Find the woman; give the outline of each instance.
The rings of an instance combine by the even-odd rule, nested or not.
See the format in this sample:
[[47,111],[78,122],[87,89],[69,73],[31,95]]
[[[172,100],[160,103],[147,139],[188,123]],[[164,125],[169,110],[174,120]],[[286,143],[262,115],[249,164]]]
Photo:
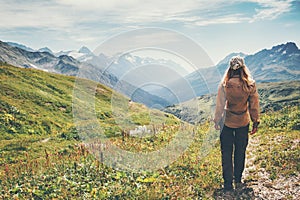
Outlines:
[[[221,130],[220,138],[222,157],[222,165],[224,184],[224,190],[229,191],[233,189],[233,180],[235,184],[236,189],[241,186],[241,180],[245,162],[245,153],[248,142],[248,135],[250,120],[254,123],[250,134],[254,134],[257,131],[259,123],[259,100],[255,82],[251,77],[249,70],[244,63],[244,59],[238,56],[236,56],[231,58],[229,65],[230,65],[218,89],[218,93],[216,103],[216,108],[214,121],[216,130]],[[232,163],[232,155],[234,149],[234,160]]]

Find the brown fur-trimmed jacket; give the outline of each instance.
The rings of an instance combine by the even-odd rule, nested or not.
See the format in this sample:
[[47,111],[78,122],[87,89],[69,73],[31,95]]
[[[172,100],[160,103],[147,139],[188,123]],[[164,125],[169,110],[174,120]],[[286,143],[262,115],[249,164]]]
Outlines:
[[227,81],[226,85],[220,84],[216,101],[216,106],[214,122],[218,125],[224,116],[226,121],[224,123],[227,127],[234,128],[244,127],[250,123],[250,119],[253,123],[261,121],[259,119],[259,97],[256,86],[255,81],[251,84],[249,92],[244,92],[242,85],[242,81],[237,77],[233,77]]

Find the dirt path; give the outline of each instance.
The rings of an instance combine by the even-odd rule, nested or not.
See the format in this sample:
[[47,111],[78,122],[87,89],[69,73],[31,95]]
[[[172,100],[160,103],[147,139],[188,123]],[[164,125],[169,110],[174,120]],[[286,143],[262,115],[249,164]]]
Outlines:
[[270,180],[270,175],[264,168],[255,165],[255,154],[256,148],[259,144],[259,137],[258,136],[254,137],[250,137],[249,141],[249,145],[247,151],[246,167],[244,172],[244,176],[246,181],[247,187],[253,189],[254,195],[257,199],[287,199],[300,199],[300,179],[299,175],[287,178],[279,175],[279,177],[274,180]]
[[215,191],[214,195],[214,199],[234,200],[238,199],[265,200],[263,199],[272,200],[284,200],[291,199],[296,200],[300,199],[300,175],[287,178],[279,175],[279,177],[274,180],[270,180],[270,174],[263,168],[255,164],[256,154],[257,148],[259,144],[259,136],[250,136],[249,140],[249,144],[247,149],[246,166],[243,176],[243,179],[245,183],[243,188],[234,191],[230,193],[224,194],[222,189]]

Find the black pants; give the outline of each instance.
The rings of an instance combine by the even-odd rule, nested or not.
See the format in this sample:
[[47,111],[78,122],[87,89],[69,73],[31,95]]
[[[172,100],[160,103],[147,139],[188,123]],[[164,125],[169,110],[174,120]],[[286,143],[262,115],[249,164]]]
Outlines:
[[[222,165],[224,184],[225,187],[232,187],[233,178],[234,178],[235,182],[241,182],[242,174],[244,170],[245,162],[245,156],[246,148],[248,144],[248,137],[249,125],[239,128],[231,128],[224,125],[224,126],[221,132],[220,137],[222,157]],[[233,151],[234,149],[234,162],[232,162],[232,157]]]

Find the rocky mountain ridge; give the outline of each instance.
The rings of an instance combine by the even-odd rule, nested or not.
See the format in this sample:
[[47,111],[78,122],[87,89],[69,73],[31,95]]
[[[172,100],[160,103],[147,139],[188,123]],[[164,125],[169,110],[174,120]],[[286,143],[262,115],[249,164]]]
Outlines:
[[[106,68],[100,65],[96,66],[90,63],[77,60],[73,56],[67,55],[73,53],[71,52],[67,53],[67,54],[63,53],[57,56],[50,53],[46,51],[41,52],[39,51],[28,51],[15,45],[16,46],[11,46],[7,43],[0,41],[0,63],[7,63],[17,67],[26,68],[33,68],[41,70],[48,72],[80,77],[85,78],[102,83],[119,92],[126,95],[134,101],[145,104],[149,107],[152,107],[158,103],[164,107],[170,104],[163,99],[147,92],[124,80],[119,80],[116,76],[105,69]],[[81,48],[78,54],[82,54],[85,58],[88,56],[96,57],[86,47],[85,48]]]
[[[227,70],[229,61],[231,57],[237,55],[244,56],[245,62],[256,82],[260,83],[265,82],[278,82],[287,81],[300,80],[300,51],[294,42],[288,42],[288,43],[275,46],[270,49],[264,49],[252,55],[248,55],[241,53],[234,53],[227,56],[215,66],[200,69],[182,78],[182,80],[177,80],[166,87],[173,89],[173,93],[178,94],[186,101],[195,98],[195,96],[201,96],[207,94],[214,94],[217,92],[217,88],[226,70]],[[158,96],[160,96],[175,104],[180,103],[177,99],[168,94],[166,90],[159,90],[161,91],[156,91]],[[178,90],[182,84],[183,80],[188,82],[190,90],[194,91],[194,93],[186,92],[189,90]]]
[[[81,68],[81,76],[96,81],[100,82],[126,95],[131,98],[150,107],[154,107],[160,108],[184,102],[206,94],[214,94],[221,79],[223,74],[228,67],[228,63],[231,57],[235,55],[244,56],[246,64],[257,82],[277,82],[291,80],[300,80],[300,72],[299,68],[300,58],[300,51],[295,43],[291,42],[275,46],[270,49],[264,49],[252,55],[248,55],[241,53],[233,53],[227,56],[215,66],[201,69],[193,72],[187,75],[182,75],[186,72],[179,72],[184,68],[174,61],[162,59],[156,59],[148,57],[140,57],[130,53],[109,57],[103,54],[95,55],[86,47],[82,47],[79,51],[62,51],[54,55],[48,47],[35,52],[30,48],[20,44],[0,42],[0,62],[8,63],[16,66],[28,68],[35,68],[50,72],[76,76]],[[138,69],[146,68],[156,69],[155,73],[150,70],[144,72]],[[167,69],[165,73],[158,73],[159,69]],[[155,88],[155,85],[151,86],[152,82],[161,87]],[[156,80],[151,81],[155,76]],[[151,84],[144,87],[147,83]]]

